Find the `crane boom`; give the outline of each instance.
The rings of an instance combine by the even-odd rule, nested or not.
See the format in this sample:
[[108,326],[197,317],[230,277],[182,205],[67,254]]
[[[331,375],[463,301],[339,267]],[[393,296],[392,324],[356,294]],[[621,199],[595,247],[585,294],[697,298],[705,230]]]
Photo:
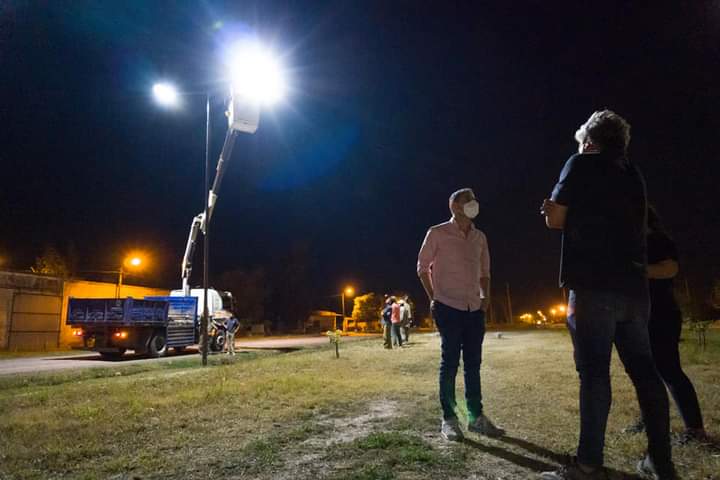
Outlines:
[[228,118],[228,128],[223,146],[220,154],[212,187],[209,191],[208,198],[208,214],[206,219],[204,211],[194,217],[192,221],[181,268],[182,286],[184,295],[189,296],[190,292],[189,280],[192,272],[192,260],[196,245],[198,235],[201,230],[206,235],[208,225],[212,217],[225,171],[227,167],[227,163],[231,156],[236,139],[240,132],[253,134],[257,128],[259,120],[259,111],[257,106],[243,101],[240,97],[232,96],[230,100],[226,114]]
[[217,163],[216,172],[212,188],[209,192],[208,205],[208,218],[205,220],[205,213],[202,212],[195,216],[192,221],[183,259],[181,268],[182,286],[183,291],[186,296],[190,296],[190,286],[189,281],[192,271],[192,261],[196,245],[199,232],[202,231],[205,235],[207,226],[212,217],[218,196],[218,194],[225,171],[227,167],[227,161],[231,156],[234,144],[238,134],[236,130],[229,128]]

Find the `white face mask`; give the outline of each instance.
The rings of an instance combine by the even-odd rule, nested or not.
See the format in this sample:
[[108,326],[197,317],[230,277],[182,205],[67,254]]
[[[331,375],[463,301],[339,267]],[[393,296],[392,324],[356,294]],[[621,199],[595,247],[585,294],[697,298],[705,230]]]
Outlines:
[[474,219],[478,215],[479,211],[479,203],[475,200],[471,200],[463,205],[463,211],[464,215],[470,219]]

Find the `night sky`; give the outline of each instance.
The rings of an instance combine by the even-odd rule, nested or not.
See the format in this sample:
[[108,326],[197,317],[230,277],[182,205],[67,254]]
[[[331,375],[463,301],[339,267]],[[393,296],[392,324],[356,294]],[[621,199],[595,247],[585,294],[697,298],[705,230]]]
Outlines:
[[[190,93],[223,88],[222,47],[240,35],[255,34],[283,56],[293,88],[283,104],[263,113],[257,134],[239,139],[223,185],[212,228],[211,279],[229,270],[260,267],[296,248],[305,249],[312,266],[308,279],[318,308],[334,300],[326,298],[350,281],[362,291],[407,290],[421,300],[421,288],[415,273],[416,255],[428,226],[448,220],[447,197],[455,188],[474,187],[482,210],[476,224],[488,234],[496,295],[509,282],[517,309],[538,308],[561,296],[556,286],[560,234],[546,230],[538,209],[568,156],[577,149],[572,134],[594,109],[608,107],[625,116],[634,128],[630,153],[646,174],[649,195],[677,239],[682,255],[681,269],[693,288],[702,289],[720,275],[719,208],[720,1],[654,2],[652,9],[628,5],[641,2],[527,2],[315,1],[4,1],[0,2],[0,252],[11,269],[26,270],[47,244],[75,254],[79,270],[115,269],[124,251],[138,247],[152,252],[153,267],[139,282],[176,289],[180,283],[179,266],[192,217],[203,208],[204,98],[186,97],[182,111],[166,111],[153,102],[149,91],[156,80],[171,80]],[[213,164],[226,131],[220,100],[214,106]],[[199,247],[193,283],[201,282]]]

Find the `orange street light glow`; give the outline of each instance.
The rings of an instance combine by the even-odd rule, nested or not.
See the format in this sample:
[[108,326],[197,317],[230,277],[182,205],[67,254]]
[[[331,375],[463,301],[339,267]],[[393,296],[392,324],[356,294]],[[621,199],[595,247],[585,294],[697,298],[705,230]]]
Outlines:
[[138,270],[145,267],[147,262],[147,255],[139,251],[135,251],[130,253],[124,258],[123,262],[123,266],[128,269]]
[[353,287],[349,286],[345,288],[344,293],[345,295],[349,297],[354,295],[355,291]]

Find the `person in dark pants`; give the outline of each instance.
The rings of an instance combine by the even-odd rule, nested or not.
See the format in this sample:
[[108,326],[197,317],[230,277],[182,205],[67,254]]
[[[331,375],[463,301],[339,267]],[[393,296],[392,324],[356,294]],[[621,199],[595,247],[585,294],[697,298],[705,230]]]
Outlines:
[[401,309],[400,305],[395,297],[391,297],[392,301],[391,310],[391,323],[392,331],[391,338],[393,346],[402,347],[403,345],[403,340],[401,332]]
[[382,319],[383,333],[383,342],[384,348],[388,349],[392,349],[393,344],[392,339],[392,324],[391,320],[392,314],[392,305],[394,300],[392,296],[386,299],[381,315]]
[[235,333],[239,330],[240,324],[236,317],[233,316],[227,320],[226,325],[226,350],[228,355],[235,355]]
[[[673,278],[678,274],[678,255],[676,245],[664,227],[654,208],[650,207],[648,213],[648,271],[651,311],[649,326],[650,343],[657,369],[674,400],[685,425],[685,431],[680,439],[682,443],[690,441],[706,441],[707,437],[696,392],[691,382],[681,367],[678,347],[682,328],[682,315],[674,297],[673,286]],[[625,430],[629,433],[639,433],[645,430],[645,423],[641,418],[636,424]]]
[[576,460],[556,471],[542,473],[541,478],[548,480],[571,479],[607,479],[609,474],[603,467],[605,435],[611,400],[610,365],[613,344],[635,388],[643,417],[647,419],[648,454],[637,464],[638,471],[657,479],[669,480],[677,478],[671,456],[667,393],[654,365],[647,327],[649,312],[648,282],[646,276],[646,226],[647,204],[644,180],[639,170],[628,158],[627,149],[630,139],[630,125],[613,111],[604,110],[593,113],[575,134],[580,150],[566,162],[550,199],[544,201],[541,211],[549,228],[562,230],[560,286],[570,290],[567,314],[567,322],[574,348],[574,358],[580,381],[580,436]]
[[483,412],[480,377],[481,353],[485,330],[485,311],[489,305],[490,285],[490,261],[487,240],[483,232],[474,227],[473,220],[480,211],[473,190],[466,188],[454,192],[448,200],[452,217],[450,221],[431,227],[427,233],[418,256],[417,272],[431,303],[431,311],[441,337],[441,359],[439,373],[439,395],[443,416],[440,433],[446,440],[459,440],[463,437],[455,411],[455,383],[461,352],[464,360],[465,394],[468,413],[468,430],[485,435],[497,437],[504,434],[504,430],[495,426]]

